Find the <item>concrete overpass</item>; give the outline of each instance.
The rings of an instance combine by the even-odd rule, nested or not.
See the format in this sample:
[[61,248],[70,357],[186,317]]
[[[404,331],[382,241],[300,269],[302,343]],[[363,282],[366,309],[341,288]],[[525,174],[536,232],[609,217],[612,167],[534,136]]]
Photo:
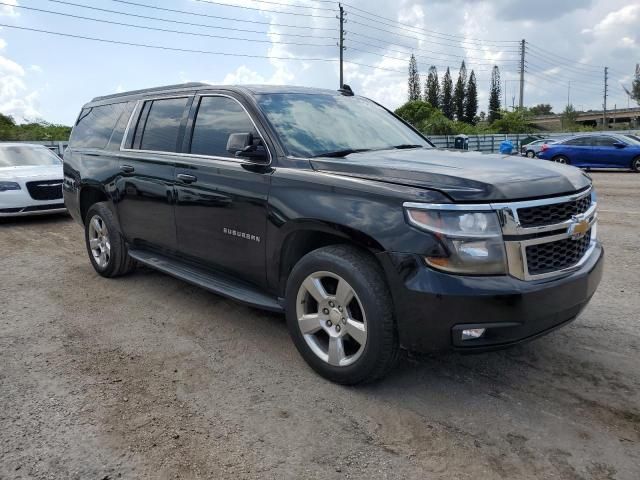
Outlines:
[[[629,128],[640,128],[640,107],[633,108],[625,108],[607,111],[607,122],[609,130],[629,126]],[[558,130],[563,127],[561,114],[538,116],[532,118],[532,123],[545,130]],[[601,128],[603,124],[603,111],[588,111],[586,112],[579,112],[576,121],[579,124]]]

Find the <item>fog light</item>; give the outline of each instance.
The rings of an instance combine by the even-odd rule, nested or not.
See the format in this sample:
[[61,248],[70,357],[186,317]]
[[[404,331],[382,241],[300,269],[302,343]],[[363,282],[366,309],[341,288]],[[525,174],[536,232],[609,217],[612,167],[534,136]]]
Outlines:
[[482,337],[485,332],[486,328],[477,328],[473,329],[466,329],[462,331],[462,333],[461,337],[463,341],[465,340],[469,340],[476,339]]

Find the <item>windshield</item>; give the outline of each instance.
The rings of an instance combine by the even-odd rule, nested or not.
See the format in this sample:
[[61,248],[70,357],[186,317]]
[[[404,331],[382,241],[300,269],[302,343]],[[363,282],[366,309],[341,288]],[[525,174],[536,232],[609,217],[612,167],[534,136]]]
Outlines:
[[16,145],[10,146],[0,146],[0,167],[27,166],[61,165],[61,160],[57,156],[45,147],[24,146]]
[[257,97],[258,103],[279,135],[290,155],[301,157],[310,157],[337,152],[339,157],[357,151],[399,148],[410,148],[431,147],[426,140],[377,104],[362,97],[325,94],[264,94]]

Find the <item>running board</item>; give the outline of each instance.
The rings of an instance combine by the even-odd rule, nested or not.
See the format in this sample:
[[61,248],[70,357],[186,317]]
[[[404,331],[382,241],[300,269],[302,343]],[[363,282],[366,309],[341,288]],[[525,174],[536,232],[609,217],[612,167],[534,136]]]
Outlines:
[[140,263],[217,294],[227,297],[257,308],[278,312],[284,312],[284,308],[277,298],[266,294],[254,287],[225,276],[175,260],[171,258],[144,250],[138,249],[129,249],[129,255]]

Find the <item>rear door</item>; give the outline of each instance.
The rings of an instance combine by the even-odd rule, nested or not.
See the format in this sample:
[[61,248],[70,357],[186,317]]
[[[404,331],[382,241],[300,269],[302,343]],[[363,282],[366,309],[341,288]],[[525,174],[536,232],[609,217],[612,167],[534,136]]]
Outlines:
[[187,116],[192,97],[186,96],[162,97],[139,101],[128,127],[120,152],[119,166],[120,172],[116,182],[118,215],[123,233],[130,243],[173,252],[177,250],[174,203],[175,163],[177,153],[183,139]]
[[267,202],[270,183],[271,167],[252,164],[237,158],[226,150],[227,141],[231,133],[253,133],[254,138],[262,137],[240,98],[223,92],[198,95],[194,100],[188,127],[189,137],[185,138],[184,159],[176,168],[176,190],[177,194],[176,217],[179,251],[184,255],[260,286],[265,284],[265,234],[267,218]]
[[582,167],[591,166],[593,159],[593,147],[594,141],[592,137],[588,136],[581,136],[568,140],[563,143],[558,145],[559,150],[568,157],[571,165]]

